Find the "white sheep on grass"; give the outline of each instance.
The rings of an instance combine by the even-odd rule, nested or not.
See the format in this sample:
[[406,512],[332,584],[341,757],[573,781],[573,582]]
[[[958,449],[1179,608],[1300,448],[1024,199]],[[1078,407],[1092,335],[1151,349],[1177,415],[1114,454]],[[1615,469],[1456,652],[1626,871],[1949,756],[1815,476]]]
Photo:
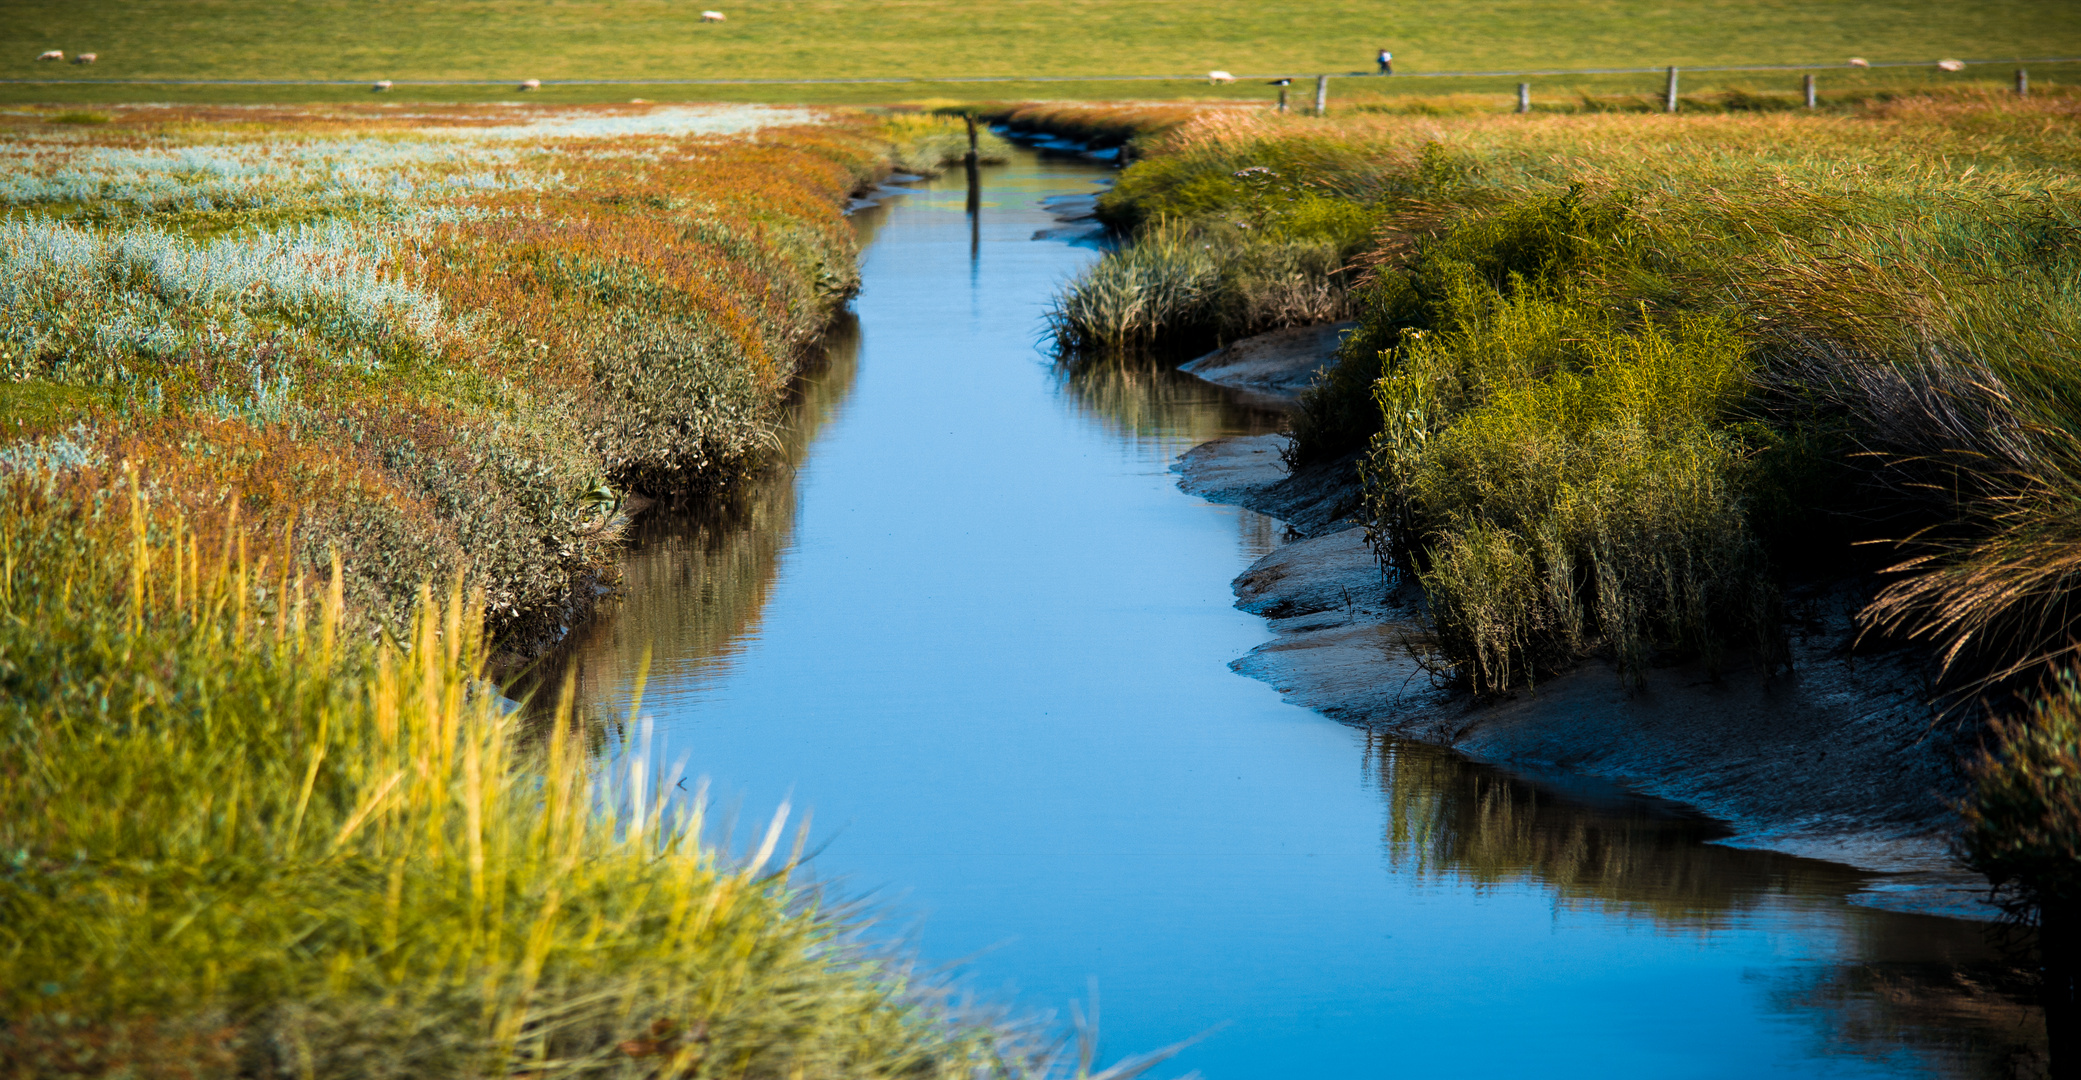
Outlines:
[[530,91],[539,90],[542,84],[540,80],[531,78],[521,82],[517,88],[521,91]]
[[701,20],[704,22],[722,22],[727,19],[723,12],[710,10],[701,12]]
[[47,50],[38,55],[37,60],[41,62],[62,61],[65,57],[63,50]]
[[72,62],[76,64],[91,64],[96,62],[98,58],[96,53],[89,52],[77,54],[74,58]]
[[1237,80],[1230,72],[1223,70],[1213,70],[1208,73],[1207,77],[1210,84],[1223,84],[1232,83]]

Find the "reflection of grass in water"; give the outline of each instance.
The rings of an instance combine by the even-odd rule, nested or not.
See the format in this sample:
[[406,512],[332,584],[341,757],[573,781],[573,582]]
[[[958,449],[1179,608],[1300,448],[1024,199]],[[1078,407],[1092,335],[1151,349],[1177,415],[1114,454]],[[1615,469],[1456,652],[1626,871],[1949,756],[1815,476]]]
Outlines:
[[614,609],[575,632],[564,646],[538,666],[529,683],[546,687],[568,675],[575,680],[580,707],[612,711],[608,696],[633,683],[648,654],[684,659],[702,677],[726,662],[733,645],[757,625],[777,574],[779,553],[792,537],[796,505],[795,474],[817,434],[834,416],[853,386],[857,362],[857,326],[849,316],[834,328],[818,363],[797,381],[785,424],[778,430],[780,448],[764,471],[695,508],[656,508],[631,531],[629,545],[619,564],[621,597]]
[[1381,738],[1368,747],[1389,812],[1386,840],[1392,862],[1418,873],[1484,885],[1536,881],[1570,900],[1585,900],[1610,909],[1643,912],[1665,922],[1713,926],[1771,896],[1840,897],[1855,891],[1862,879],[1856,872],[1828,863],[1713,846],[1703,842],[1727,834],[1712,822],[1655,813],[1644,804],[1600,806],[1566,800],[1442,749]]
[[2035,990],[2029,975],[2004,964],[1978,959],[1952,963],[1926,961],[1929,930],[1942,935],[1948,921],[1931,919],[1926,926],[1917,921],[1904,936],[1916,959],[1902,961],[1880,956],[1861,962],[1800,971],[1787,984],[1773,989],[1772,1001],[1783,1010],[1817,1014],[1826,1020],[1833,1044],[1867,1060],[1882,1061],[1896,1056],[1904,1045],[1915,1048],[1935,1075],[1965,1077],[2037,1077],[2047,1075],[2046,1041],[2040,1011],[2027,1003]]
[[[1602,806],[1561,797],[1442,749],[1369,735],[1367,753],[1388,810],[1385,844],[1390,864],[1405,872],[1487,888],[1507,884],[1536,884],[1561,898],[1616,913],[1645,915],[1664,928],[1714,930],[1738,925],[1740,915],[1779,898],[1833,900],[1856,891],[1864,875],[1835,864],[1707,844],[1726,831],[1710,821],[1669,816],[1639,804]],[[1832,1044],[1875,1060],[1910,1050],[1938,1076],[2039,1076],[2044,1058],[2043,1029],[2028,980],[1998,958],[1978,924],[1928,916],[1912,916],[1851,907],[1839,910],[1834,926],[1808,923],[1836,935],[1835,963],[1796,966],[1770,992],[1775,1005],[1786,1012],[1819,1016]]]
[[1087,414],[1099,419],[1127,437],[1185,448],[1224,436],[1269,433],[1284,428],[1284,414],[1268,406],[1251,405],[1229,391],[1177,371],[1156,360],[1133,357],[1113,357],[1057,366],[1058,382]]

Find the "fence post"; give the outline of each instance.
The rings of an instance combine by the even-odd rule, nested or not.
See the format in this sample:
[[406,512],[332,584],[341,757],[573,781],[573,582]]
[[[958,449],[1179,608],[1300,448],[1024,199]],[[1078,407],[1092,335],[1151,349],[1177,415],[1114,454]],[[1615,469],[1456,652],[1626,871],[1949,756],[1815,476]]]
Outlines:
[[2015,91],[2018,97],[2027,97],[2029,88],[2028,77],[2026,69],[2018,68],[2015,73]]
[[976,120],[973,113],[964,114],[968,143],[968,149],[965,160],[970,163],[975,163],[979,160],[978,135]]
[[1805,108],[1812,109],[1817,107],[1816,76],[1810,73],[1805,75],[1803,81]]
[[1667,68],[1667,79],[1665,95],[1665,111],[1671,113],[1678,112],[1679,69],[1673,65]]
[[1531,108],[1530,83],[1520,82],[1517,88],[1517,112],[1521,114],[1529,113]]
[[1288,111],[1288,96],[1289,92],[1287,86],[1281,85],[1278,90],[1277,108],[1277,112],[1283,114]]
[[1329,75],[1317,75],[1314,110],[1316,116],[1326,116],[1328,93]]

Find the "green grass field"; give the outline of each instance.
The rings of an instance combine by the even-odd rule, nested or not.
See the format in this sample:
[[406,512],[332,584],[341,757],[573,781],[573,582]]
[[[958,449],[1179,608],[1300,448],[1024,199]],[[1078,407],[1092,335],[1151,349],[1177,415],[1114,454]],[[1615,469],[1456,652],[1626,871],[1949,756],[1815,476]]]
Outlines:
[[[628,98],[858,102],[954,98],[1096,98],[1209,96],[1204,82],[948,83],[960,76],[1092,77],[1233,71],[1239,74],[1369,70],[1374,49],[1392,47],[1400,72],[1780,63],[1839,64],[1853,54],[1876,61],[2081,56],[2081,13],[2070,0],[1990,0],[1969,4],[1929,0],[1584,0],[1443,0],[1423,6],[1328,0],[1302,6],[1192,0],[751,0],[704,0],[729,16],[724,24],[701,23],[702,0],[298,0],[15,0],[0,10],[0,79],[506,80],[912,78],[920,83],[837,86],[548,87],[538,96],[553,102]],[[361,87],[94,87],[9,84],[0,87],[0,101],[321,100],[367,95]],[[1340,84],[1338,96],[1508,90],[1507,86],[1432,79],[1370,79]],[[398,87],[397,98],[488,101],[513,96],[510,87]],[[1562,80],[1568,90],[1623,91],[1652,76]],[[46,48],[99,54],[92,68],[35,61]],[[2007,78],[2003,67],[1970,69],[1953,80]],[[1265,96],[1265,87],[1245,85],[1214,96]],[[1897,73],[1840,76],[1885,81]]]

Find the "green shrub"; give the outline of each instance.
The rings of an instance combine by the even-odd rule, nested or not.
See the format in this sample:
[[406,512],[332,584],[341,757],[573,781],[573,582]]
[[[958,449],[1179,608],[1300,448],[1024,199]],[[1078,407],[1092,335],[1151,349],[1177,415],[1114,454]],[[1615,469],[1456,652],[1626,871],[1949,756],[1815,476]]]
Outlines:
[[[1374,279],[1354,294],[1359,326],[1340,346],[1337,366],[1301,396],[1294,420],[1291,458],[1297,465],[1326,461],[1363,448],[1380,428],[1380,413],[1373,400],[1373,383],[1384,374],[1383,359],[1408,330],[1431,330],[1462,316],[1464,309],[1490,294],[1512,295],[1524,290],[1572,296],[1596,265],[1621,261],[1631,233],[1628,201],[1588,198],[1579,187],[1565,193],[1521,198],[1494,210],[1469,212],[1448,224],[1433,225],[1430,235],[1405,236],[1403,243],[1410,251],[1402,265],[1384,262],[1376,267]],[[1436,173],[1452,169],[1450,157],[1429,153],[1422,167]]]
[[1965,824],[1959,848],[1967,864],[1985,874],[2011,908],[2026,913],[2056,905],[2070,912],[2081,909],[2081,675],[2070,669],[2060,674],[2024,717],[1992,721],[1993,745],[1968,762],[1973,794],[1960,807]]
[[1376,534],[1420,575],[1445,652],[1477,690],[1494,691],[1519,685],[1602,644],[1637,681],[1655,649],[1674,647],[1713,653],[1734,633],[1768,639],[1770,598],[1761,553],[1742,516],[1746,448],[1724,423],[1745,394],[1751,361],[1745,344],[1717,321],[1687,318],[1666,326],[1645,317],[1630,327],[1587,307],[1532,295],[1492,293],[1439,331],[1410,331],[1374,390],[1384,425],[1364,470]]
[[2041,977],[2041,997],[2054,1068],[2070,1068],[2081,1050],[2081,677],[2071,668],[2062,671],[2022,718],[1996,719],[1991,725],[1992,746],[1967,762],[1972,794],[1959,806],[1964,823],[1957,850],[1965,864],[1987,876],[1996,899],[2016,921],[2034,927]]

